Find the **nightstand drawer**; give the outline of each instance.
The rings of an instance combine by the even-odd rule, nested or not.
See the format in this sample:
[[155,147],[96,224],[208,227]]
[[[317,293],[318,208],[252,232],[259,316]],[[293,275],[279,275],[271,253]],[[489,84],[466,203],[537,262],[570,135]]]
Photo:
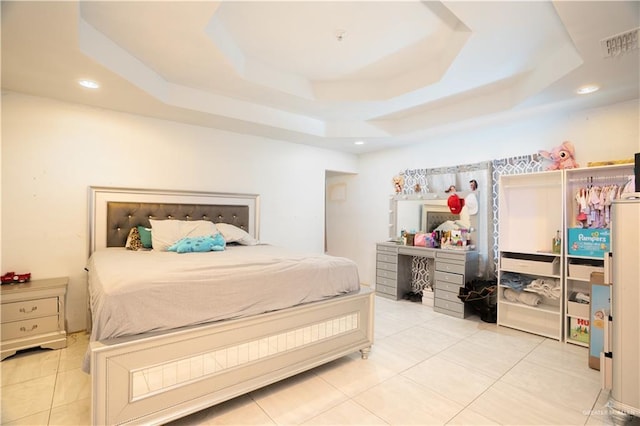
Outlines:
[[38,299],[2,304],[1,319],[2,323],[27,319],[49,316],[58,314],[58,297],[51,297],[53,298]]
[[1,327],[3,341],[19,338],[27,337],[58,331],[58,315],[27,320],[3,323]]
[[464,284],[463,279],[463,275],[456,274],[439,271],[435,271],[435,279],[438,281],[443,281],[457,284],[462,285]]

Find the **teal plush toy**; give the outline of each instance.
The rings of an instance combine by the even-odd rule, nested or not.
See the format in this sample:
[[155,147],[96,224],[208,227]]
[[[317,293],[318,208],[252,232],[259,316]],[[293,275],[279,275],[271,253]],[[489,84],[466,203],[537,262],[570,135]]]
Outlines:
[[167,249],[169,251],[173,251],[179,253],[199,252],[218,251],[223,251],[226,245],[226,241],[219,232],[213,236],[189,237],[182,238]]

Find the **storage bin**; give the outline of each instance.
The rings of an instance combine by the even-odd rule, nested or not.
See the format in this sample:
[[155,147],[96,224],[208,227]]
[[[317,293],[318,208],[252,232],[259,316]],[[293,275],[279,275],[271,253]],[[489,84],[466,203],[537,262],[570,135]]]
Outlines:
[[590,314],[589,309],[590,305],[588,304],[568,301],[568,315],[572,317],[579,317],[583,318],[588,319]]
[[591,272],[597,272],[604,273],[604,267],[602,266],[586,264],[578,264],[570,263],[568,266],[568,276],[571,278],[575,278],[579,279],[590,280]]
[[521,273],[537,275],[559,275],[560,260],[559,257],[544,256],[521,254],[516,255],[504,255],[501,259],[501,269]]

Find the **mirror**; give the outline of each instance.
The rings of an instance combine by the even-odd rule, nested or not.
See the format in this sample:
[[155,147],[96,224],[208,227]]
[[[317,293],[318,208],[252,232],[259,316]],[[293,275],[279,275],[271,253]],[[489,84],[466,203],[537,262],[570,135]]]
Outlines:
[[[390,206],[389,236],[391,240],[398,240],[401,236],[403,230],[410,232],[416,231],[421,232],[429,232],[442,223],[448,220],[459,220],[463,222],[463,226],[469,228],[474,226],[468,214],[457,215],[451,214],[448,206],[447,201],[450,194],[444,193],[429,193],[431,194],[409,195],[396,195],[391,197]],[[466,195],[465,191],[456,193],[463,199]]]

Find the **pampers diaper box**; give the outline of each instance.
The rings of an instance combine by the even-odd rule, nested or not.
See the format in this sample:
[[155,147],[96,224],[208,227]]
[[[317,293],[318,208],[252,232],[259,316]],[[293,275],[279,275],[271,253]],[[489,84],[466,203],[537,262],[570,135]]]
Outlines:
[[604,258],[604,253],[610,251],[610,230],[608,229],[595,228],[591,229],[575,228],[568,228],[568,252],[570,255],[596,257]]

